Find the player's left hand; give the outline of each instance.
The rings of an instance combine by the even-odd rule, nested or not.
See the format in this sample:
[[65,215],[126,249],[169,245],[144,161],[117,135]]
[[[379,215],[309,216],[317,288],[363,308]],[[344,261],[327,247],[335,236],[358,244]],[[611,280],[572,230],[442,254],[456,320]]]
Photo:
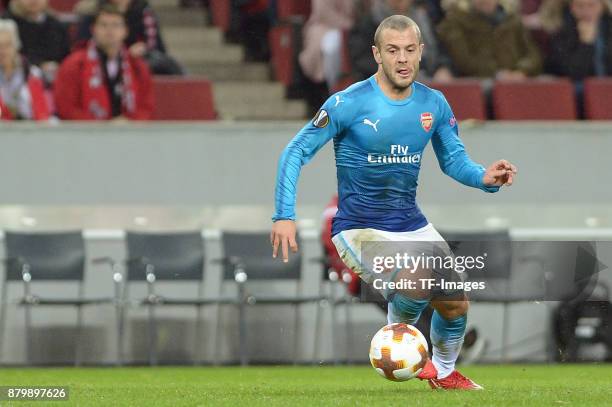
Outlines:
[[501,159],[495,162],[488,167],[485,172],[483,178],[483,184],[487,186],[508,186],[512,185],[514,178],[517,173],[517,167],[506,160]]

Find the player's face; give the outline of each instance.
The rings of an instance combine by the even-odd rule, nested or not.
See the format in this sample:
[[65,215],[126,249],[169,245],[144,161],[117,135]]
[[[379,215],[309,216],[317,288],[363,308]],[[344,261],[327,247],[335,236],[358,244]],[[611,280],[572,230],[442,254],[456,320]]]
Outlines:
[[419,39],[415,28],[411,27],[402,31],[391,29],[386,29],[382,31],[379,47],[374,46],[373,51],[375,60],[383,70],[384,74],[393,87],[397,89],[406,89],[412,84],[418,74],[421,57],[424,45],[419,43]]

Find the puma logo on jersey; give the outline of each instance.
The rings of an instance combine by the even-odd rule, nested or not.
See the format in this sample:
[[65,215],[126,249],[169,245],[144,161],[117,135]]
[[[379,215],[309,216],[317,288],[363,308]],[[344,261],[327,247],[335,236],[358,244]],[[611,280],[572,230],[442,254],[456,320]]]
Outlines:
[[372,127],[376,132],[378,132],[377,127],[377,125],[380,121],[380,119],[378,120],[374,123],[368,119],[364,119],[363,124],[365,124]]
[[340,99],[342,98],[338,95],[335,96],[336,102],[334,107],[337,107],[339,104],[344,102],[345,101]]

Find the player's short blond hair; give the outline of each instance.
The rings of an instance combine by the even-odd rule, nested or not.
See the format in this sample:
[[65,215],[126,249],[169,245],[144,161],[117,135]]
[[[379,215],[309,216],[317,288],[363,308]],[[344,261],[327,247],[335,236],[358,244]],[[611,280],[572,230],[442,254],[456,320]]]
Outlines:
[[379,25],[375,33],[374,38],[374,43],[376,47],[380,47],[380,44],[382,33],[385,29],[391,29],[399,31],[403,31],[412,27],[415,29],[419,43],[421,45],[423,41],[420,29],[414,20],[404,15],[392,15],[392,16],[385,18]]

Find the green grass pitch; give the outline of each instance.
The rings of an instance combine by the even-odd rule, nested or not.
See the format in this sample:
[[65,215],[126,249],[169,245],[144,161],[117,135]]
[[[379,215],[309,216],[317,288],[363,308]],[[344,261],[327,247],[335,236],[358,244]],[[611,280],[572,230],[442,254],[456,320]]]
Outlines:
[[240,407],[271,406],[420,406],[452,407],[475,406],[612,406],[612,365],[488,365],[464,367],[460,370],[485,387],[481,392],[431,391],[426,383],[417,380],[401,383],[390,382],[382,378],[369,366],[334,367],[258,367],[240,368],[236,367],[82,368],[0,368],[0,385],[23,386],[64,385],[70,388],[70,401],[50,402],[14,402],[0,401],[0,405],[35,406],[53,405],[58,406],[236,406]]

